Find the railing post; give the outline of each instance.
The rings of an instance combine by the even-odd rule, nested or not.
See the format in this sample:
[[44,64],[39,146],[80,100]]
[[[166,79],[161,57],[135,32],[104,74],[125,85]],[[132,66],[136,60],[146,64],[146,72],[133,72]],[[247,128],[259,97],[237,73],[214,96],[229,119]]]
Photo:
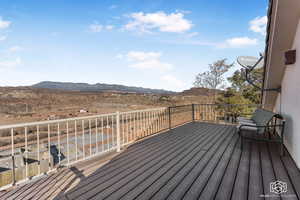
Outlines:
[[195,120],[195,111],[194,104],[192,104],[192,117],[193,123]]
[[14,130],[12,127],[11,132],[11,147],[12,163],[12,183],[14,186],[16,181],[15,172],[15,164],[14,149]]
[[168,107],[168,111],[169,121],[169,129],[171,129],[171,107]]
[[117,152],[120,152],[121,147],[120,142],[120,114],[118,110],[116,113],[116,122],[117,136]]

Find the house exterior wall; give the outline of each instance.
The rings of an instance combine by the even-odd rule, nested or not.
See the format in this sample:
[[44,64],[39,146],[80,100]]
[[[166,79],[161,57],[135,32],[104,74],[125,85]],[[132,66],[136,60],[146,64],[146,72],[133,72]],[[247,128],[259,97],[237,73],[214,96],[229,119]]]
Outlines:
[[[282,86],[282,91],[280,95],[278,95],[276,100],[275,111],[282,114],[286,119],[286,125],[284,142],[289,152],[297,164],[298,168],[300,168],[300,21],[299,21],[296,34],[294,38],[293,49],[297,49],[296,58],[296,63],[292,65],[286,65],[285,72],[283,78],[281,88]],[[284,51],[281,55],[283,56]]]

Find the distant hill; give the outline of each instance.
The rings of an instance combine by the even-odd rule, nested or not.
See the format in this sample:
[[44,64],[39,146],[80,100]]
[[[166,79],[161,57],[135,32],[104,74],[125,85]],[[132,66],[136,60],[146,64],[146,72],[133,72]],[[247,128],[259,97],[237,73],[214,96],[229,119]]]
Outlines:
[[31,87],[35,88],[54,89],[72,91],[94,92],[98,92],[111,91],[117,92],[136,93],[159,94],[175,94],[176,92],[160,89],[156,89],[144,88],[140,87],[128,86],[113,84],[107,84],[99,83],[93,84],[83,83],[63,82],[58,82],[45,81],[38,83],[31,86]]
[[224,92],[221,90],[215,89],[211,89],[199,87],[197,88],[198,87],[193,87],[193,88],[186,90],[180,93],[183,95],[187,95],[204,96],[213,96],[214,94],[218,94]]

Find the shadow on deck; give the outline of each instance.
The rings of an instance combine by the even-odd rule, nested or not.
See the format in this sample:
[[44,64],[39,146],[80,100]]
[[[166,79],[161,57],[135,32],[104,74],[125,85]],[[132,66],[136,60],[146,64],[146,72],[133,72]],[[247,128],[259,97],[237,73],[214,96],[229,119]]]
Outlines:
[[[292,199],[300,199],[300,173],[292,159],[287,153],[285,157],[280,157],[278,145],[245,141],[241,150],[241,141],[234,126],[194,122],[178,127],[167,132],[136,143],[104,165],[100,167],[101,162],[82,162],[80,166],[60,170],[59,172],[0,195],[0,199],[47,199],[51,198],[60,199],[167,199],[218,199],[222,200],[229,199],[263,199],[263,197],[278,199],[278,197]],[[279,180],[287,184],[287,192],[278,195],[270,192],[270,183]]]

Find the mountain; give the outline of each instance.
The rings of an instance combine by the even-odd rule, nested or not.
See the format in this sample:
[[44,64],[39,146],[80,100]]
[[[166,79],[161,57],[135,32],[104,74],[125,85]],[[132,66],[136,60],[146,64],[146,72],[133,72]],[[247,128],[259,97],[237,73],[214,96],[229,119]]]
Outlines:
[[93,84],[83,83],[63,82],[57,82],[45,81],[38,83],[31,86],[31,87],[35,88],[54,89],[72,91],[94,92],[98,92],[111,91],[117,92],[138,93],[143,93],[162,94],[175,94],[176,92],[160,89],[156,89],[144,88],[140,87],[128,86],[113,84],[107,84],[99,83]]
[[181,92],[182,95],[193,95],[198,96],[196,95],[207,96],[212,96],[216,94],[222,93],[224,91],[216,89],[211,89],[199,87],[194,87],[187,90],[183,90],[185,91]]

